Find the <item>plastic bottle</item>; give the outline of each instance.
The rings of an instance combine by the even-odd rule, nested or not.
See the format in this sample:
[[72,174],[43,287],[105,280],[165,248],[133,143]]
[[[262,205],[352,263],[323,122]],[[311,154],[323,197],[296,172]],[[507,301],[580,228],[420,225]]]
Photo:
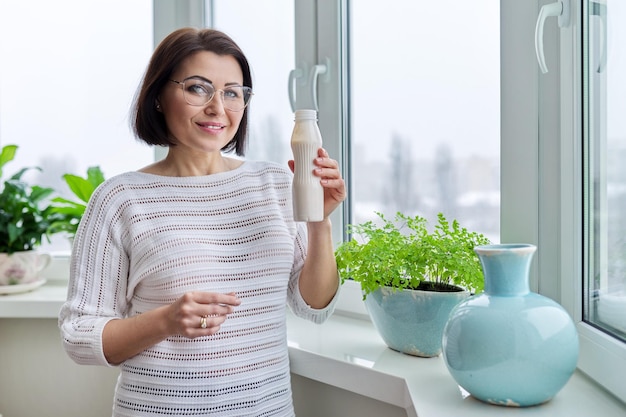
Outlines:
[[293,199],[293,215],[295,221],[315,222],[322,221],[324,217],[324,192],[320,182],[320,177],[314,176],[313,172],[315,168],[314,160],[318,155],[318,150],[322,145],[322,137],[317,122],[317,110],[304,109],[295,111],[295,123],[291,139],[291,146],[294,158]]

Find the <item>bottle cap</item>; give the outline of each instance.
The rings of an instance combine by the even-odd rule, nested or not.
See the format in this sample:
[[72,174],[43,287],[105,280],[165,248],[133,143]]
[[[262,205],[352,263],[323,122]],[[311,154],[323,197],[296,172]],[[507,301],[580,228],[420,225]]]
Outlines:
[[295,111],[295,120],[317,120],[317,111],[312,109],[300,109]]

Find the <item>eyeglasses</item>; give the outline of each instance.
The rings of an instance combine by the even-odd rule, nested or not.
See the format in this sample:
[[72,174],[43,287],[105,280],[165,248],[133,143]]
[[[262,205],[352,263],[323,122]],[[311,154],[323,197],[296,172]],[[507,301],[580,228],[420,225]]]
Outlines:
[[229,86],[223,89],[217,90],[210,82],[194,77],[190,77],[180,81],[170,79],[170,81],[182,86],[183,94],[185,100],[189,105],[196,106],[206,106],[214,97],[216,92],[220,92],[224,108],[231,111],[242,111],[248,104],[253,94],[252,88],[244,86]]

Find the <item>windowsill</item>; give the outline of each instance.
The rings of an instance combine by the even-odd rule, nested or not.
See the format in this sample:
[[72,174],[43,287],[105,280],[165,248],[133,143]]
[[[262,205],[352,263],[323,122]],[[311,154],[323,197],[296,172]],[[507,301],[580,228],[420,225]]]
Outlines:
[[43,286],[33,291],[24,293],[7,295],[0,295],[0,318],[57,318],[62,304],[65,300],[67,295],[67,281],[57,280],[48,280]]
[[310,379],[382,401],[406,409],[408,417],[502,416],[505,411],[532,416],[551,417],[587,417],[593,415],[608,417],[623,417],[626,412],[626,406],[577,370],[563,389],[548,403],[539,406],[512,410],[481,402],[470,396],[459,387],[448,372],[442,357],[430,358],[413,357],[389,349],[369,321],[346,316],[340,313],[333,315],[324,325],[317,325],[297,318],[290,313],[288,317],[288,335],[292,372]]
[[[292,373],[329,385],[343,389],[405,409],[408,415],[414,417],[501,416],[505,409],[499,406],[489,405],[476,400],[462,391],[449,374],[441,357],[433,358],[418,358],[393,351],[386,346],[370,322],[362,314],[348,315],[339,309],[325,324],[317,325],[288,314],[288,341]],[[626,412],[626,405],[617,400],[583,374],[577,371],[563,389],[549,402],[540,406],[520,409],[511,412],[532,416],[567,417],[598,415],[605,417],[623,417]],[[29,293],[0,296],[0,318],[57,318],[59,310],[66,297],[67,283],[61,280],[51,280],[42,287]]]
[[33,291],[23,293],[7,295],[0,295],[0,318],[57,318],[62,304],[65,300],[67,295],[68,275],[70,259],[70,255],[67,251],[63,253],[52,253],[52,260],[50,264],[42,273],[42,278],[46,279],[46,283]]

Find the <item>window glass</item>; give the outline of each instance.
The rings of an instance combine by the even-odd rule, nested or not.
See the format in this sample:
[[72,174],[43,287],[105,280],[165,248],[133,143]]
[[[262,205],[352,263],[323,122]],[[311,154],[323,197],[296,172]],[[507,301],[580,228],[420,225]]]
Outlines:
[[248,147],[246,153],[246,159],[274,161],[285,165],[292,156],[290,141],[294,120],[287,94],[289,73],[294,67],[294,9],[293,0],[212,0],[208,9],[210,15],[207,19],[209,25],[230,35],[239,45],[247,56],[252,72],[254,94],[249,109],[250,126]]
[[585,136],[585,205],[587,241],[586,256],[587,273],[585,292],[585,321],[626,342],[626,170],[624,163],[626,156],[626,104],[623,99],[626,95],[626,52],[618,46],[626,44],[626,26],[614,23],[626,20],[626,5],[622,2],[610,1],[603,2],[587,1],[588,14],[584,28],[584,64]]
[[[85,175],[89,166],[99,165],[107,177],[126,171],[138,169],[154,160],[152,149],[135,140],[129,127],[129,111],[133,97],[153,49],[152,0],[94,2],[79,0],[0,1],[0,55],[3,63],[0,67],[0,145],[15,144],[19,146],[15,161],[6,167],[8,175],[25,166],[40,166],[43,172],[31,171],[25,178],[40,185],[52,187],[67,197],[73,198],[61,177],[66,173]],[[63,238],[46,248],[52,250],[69,250],[68,240]]]
[[438,212],[443,212],[449,220],[457,219],[463,227],[485,234],[494,243],[499,242],[500,218],[499,168],[500,114],[499,9],[498,2],[483,0],[468,2],[445,0],[437,3],[437,12],[431,10],[432,4],[419,1],[390,0],[382,7],[376,0],[358,0],[350,3],[350,102],[352,154],[352,224],[376,218],[374,211],[379,211],[392,218],[398,210],[410,215],[420,214],[434,224]]

